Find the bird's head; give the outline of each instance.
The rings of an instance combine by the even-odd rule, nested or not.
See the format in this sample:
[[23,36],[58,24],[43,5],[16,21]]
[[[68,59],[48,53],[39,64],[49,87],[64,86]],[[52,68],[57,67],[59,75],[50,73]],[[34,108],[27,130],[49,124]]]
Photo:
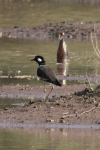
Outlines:
[[38,55],[36,56],[35,57],[35,58],[30,61],[35,61],[40,65],[38,66],[42,65],[45,65],[45,62],[43,57]]

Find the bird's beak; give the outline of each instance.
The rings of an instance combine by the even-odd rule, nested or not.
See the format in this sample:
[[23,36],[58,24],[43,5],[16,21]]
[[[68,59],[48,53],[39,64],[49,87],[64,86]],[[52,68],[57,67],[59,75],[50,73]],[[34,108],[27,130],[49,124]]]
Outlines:
[[32,61],[36,60],[34,59],[30,60]]

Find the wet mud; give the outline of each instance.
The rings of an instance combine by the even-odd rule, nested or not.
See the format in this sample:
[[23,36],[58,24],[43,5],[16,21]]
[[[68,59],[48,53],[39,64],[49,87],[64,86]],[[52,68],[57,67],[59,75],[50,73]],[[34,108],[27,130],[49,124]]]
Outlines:
[[[100,125],[100,86],[96,87],[93,91],[87,87],[88,86],[82,84],[76,85],[77,84],[73,85],[68,84],[67,86],[64,86],[60,88],[56,87],[55,88],[50,95],[44,102],[44,98],[36,98],[32,99],[30,96],[31,92],[37,95],[43,94],[43,86],[37,87],[38,86],[31,87],[33,86],[23,86],[19,85],[13,86],[3,86],[0,88],[0,92],[1,96],[4,92],[7,93],[15,94],[17,95],[21,93],[24,95],[29,95],[29,102],[21,106],[10,108],[4,108],[0,110],[0,123],[3,124],[8,124],[13,125],[13,124],[21,126],[25,124],[27,125],[46,124],[56,124],[73,125],[77,124],[82,125],[80,124],[87,125]],[[50,89],[50,86],[49,88],[47,84],[47,93]]]

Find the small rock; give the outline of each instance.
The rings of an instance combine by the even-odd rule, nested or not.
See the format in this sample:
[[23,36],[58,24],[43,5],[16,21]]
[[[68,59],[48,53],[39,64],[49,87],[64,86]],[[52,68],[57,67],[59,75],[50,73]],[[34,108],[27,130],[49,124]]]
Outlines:
[[46,119],[46,122],[54,122],[54,120],[48,119]]
[[64,118],[60,118],[59,123],[65,123],[65,122]]

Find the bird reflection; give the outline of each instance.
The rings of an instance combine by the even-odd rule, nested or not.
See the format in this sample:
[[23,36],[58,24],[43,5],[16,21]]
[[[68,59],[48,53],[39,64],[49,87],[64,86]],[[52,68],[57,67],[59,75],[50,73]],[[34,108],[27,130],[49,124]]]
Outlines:
[[[63,76],[64,76],[64,77],[68,75],[68,50],[67,45],[65,41],[64,34],[62,31],[60,34],[60,40],[57,53],[57,67],[58,75]],[[66,80],[60,80],[60,83],[64,85],[66,84]]]

